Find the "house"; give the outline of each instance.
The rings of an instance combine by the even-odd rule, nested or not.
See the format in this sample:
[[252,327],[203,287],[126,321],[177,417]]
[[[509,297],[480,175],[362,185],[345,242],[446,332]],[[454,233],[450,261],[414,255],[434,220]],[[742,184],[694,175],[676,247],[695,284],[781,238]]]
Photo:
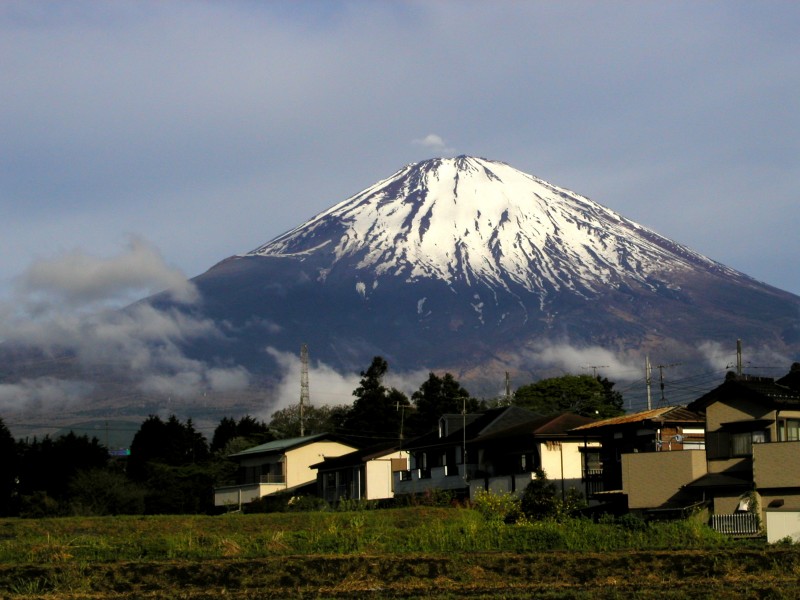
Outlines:
[[440,420],[438,430],[408,443],[405,448],[410,454],[410,469],[393,473],[395,494],[419,494],[429,490],[447,490],[459,495],[473,497],[478,490],[484,489],[499,492],[521,493],[534,478],[537,469],[544,469],[548,477],[565,493],[570,488],[582,488],[582,475],[587,458],[586,449],[598,446],[583,437],[569,435],[568,431],[576,426],[590,422],[590,418],[568,413],[544,417],[526,409],[510,406],[467,415],[444,415]]
[[362,500],[376,500],[392,498],[394,493],[392,472],[408,470],[408,451],[398,449],[397,442],[354,451],[337,457],[327,457],[321,462],[311,466],[317,470],[317,494],[331,504],[347,499]]
[[767,525],[768,536],[770,518],[779,519],[779,515],[770,516],[770,513],[793,513],[795,521],[800,522],[800,384],[800,367],[796,363],[788,375],[776,381],[770,378],[729,373],[722,384],[690,404],[689,408],[705,415],[707,436],[706,451],[707,473],[687,486],[712,503],[713,512],[717,515],[727,515],[755,509],[750,503],[755,498],[758,508],[756,512]]
[[240,506],[274,493],[292,491],[302,486],[315,483],[317,474],[313,466],[325,458],[343,455],[357,449],[355,445],[341,437],[333,434],[322,433],[315,435],[274,441],[259,445],[228,456],[239,464],[236,485],[219,487],[214,490],[214,506]]
[[667,406],[602,420],[576,427],[571,433],[598,437],[601,443],[600,460],[600,475],[589,472],[583,477],[593,485],[588,496],[622,509],[669,508],[693,503],[693,499],[682,493],[684,485],[706,473],[704,446],[705,440],[703,415],[680,406]]

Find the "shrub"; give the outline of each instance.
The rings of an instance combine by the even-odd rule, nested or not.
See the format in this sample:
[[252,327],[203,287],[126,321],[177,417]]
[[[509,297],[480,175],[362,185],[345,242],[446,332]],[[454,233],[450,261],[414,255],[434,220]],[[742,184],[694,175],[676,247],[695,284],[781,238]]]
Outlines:
[[472,503],[473,508],[479,512],[487,521],[514,523],[521,517],[520,500],[509,493],[505,492],[496,493],[491,491],[479,490],[476,493]]

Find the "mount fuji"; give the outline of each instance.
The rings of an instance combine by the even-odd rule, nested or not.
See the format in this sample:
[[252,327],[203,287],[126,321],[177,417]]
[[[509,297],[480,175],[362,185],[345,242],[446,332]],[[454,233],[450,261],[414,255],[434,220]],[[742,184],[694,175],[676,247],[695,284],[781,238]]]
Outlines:
[[[193,280],[203,300],[192,310],[227,327],[226,338],[194,343],[187,351],[201,360],[241,364],[254,373],[273,374],[276,366],[264,348],[295,353],[306,342],[314,358],[338,370],[356,372],[366,367],[374,355],[383,355],[394,370],[446,369],[468,381],[499,379],[505,369],[535,375],[539,366],[531,357],[545,345],[599,346],[628,357],[659,350],[690,357],[705,342],[733,345],[738,337],[788,357],[800,350],[800,298],[757,281],[631,221],[592,200],[495,161],[463,156],[432,159],[408,166],[250,252],[228,258]],[[149,300],[157,306],[170,305],[167,296]]]

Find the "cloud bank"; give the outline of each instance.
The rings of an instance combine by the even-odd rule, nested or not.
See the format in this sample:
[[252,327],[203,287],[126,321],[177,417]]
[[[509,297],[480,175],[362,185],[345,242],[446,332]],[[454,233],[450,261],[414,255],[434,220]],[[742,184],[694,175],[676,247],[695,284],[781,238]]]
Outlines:
[[[142,301],[120,309],[120,302],[143,290],[153,293],[167,288],[167,294],[187,304],[197,299],[197,290],[177,269],[166,266],[157,250],[143,240],[133,239],[120,255],[107,259],[89,257],[78,251],[48,260],[39,260],[18,279],[13,299],[0,305],[0,339],[5,346],[33,347],[50,361],[67,359],[79,371],[105,370],[127,378],[140,392],[180,398],[189,398],[207,391],[224,392],[244,389],[250,384],[250,375],[242,366],[209,365],[188,356],[182,350],[183,344],[200,339],[222,339],[225,333],[210,320],[193,316],[175,309],[162,310]],[[73,401],[90,396],[96,386],[92,382],[76,380],[74,372],[68,380],[55,378],[29,379],[0,385],[0,408],[18,408]]]

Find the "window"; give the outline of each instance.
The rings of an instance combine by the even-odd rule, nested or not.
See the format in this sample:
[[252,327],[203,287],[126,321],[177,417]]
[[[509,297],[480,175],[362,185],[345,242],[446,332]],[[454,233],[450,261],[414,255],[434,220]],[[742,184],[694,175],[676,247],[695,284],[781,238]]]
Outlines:
[[800,420],[796,419],[782,419],[777,422],[778,441],[800,441]]
[[765,443],[767,440],[767,435],[765,430],[757,430],[759,431],[737,433],[731,434],[731,455],[735,457],[752,456],[752,444],[757,443]]

